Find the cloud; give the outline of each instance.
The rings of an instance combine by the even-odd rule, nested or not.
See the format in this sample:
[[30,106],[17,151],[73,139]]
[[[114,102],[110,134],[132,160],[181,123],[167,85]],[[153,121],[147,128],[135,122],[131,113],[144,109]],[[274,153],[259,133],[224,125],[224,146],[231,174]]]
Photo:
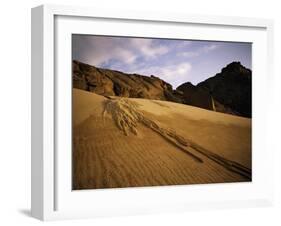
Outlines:
[[73,35],[73,58],[92,65],[98,66],[102,66],[107,64],[113,61],[118,64],[132,64],[139,58],[150,59],[165,54],[169,51],[169,47],[156,43],[154,39],[134,38],[125,38],[111,37],[97,36],[77,35]]
[[110,58],[114,58],[118,59],[124,63],[129,64],[134,63],[137,57],[138,56],[131,51],[123,48],[116,48],[112,57]]
[[218,48],[218,45],[212,44],[211,45],[207,45],[203,47],[202,48],[202,52],[206,52],[205,53],[209,52]]
[[177,56],[187,57],[187,58],[191,57],[195,57],[200,55],[199,52],[191,51],[187,51],[179,53],[178,52]]
[[183,83],[187,81],[189,81],[189,77],[192,66],[190,63],[186,62],[185,63],[181,63],[173,65],[169,65],[155,66],[148,67],[137,70],[134,72],[140,74],[150,76],[148,75],[153,75],[159,77],[163,80],[175,86],[174,88],[175,88]]
[[73,37],[73,58],[92,65],[99,66],[107,63],[112,60],[116,60],[126,64],[134,63],[137,57],[137,54],[126,46],[124,41],[120,38],[107,37],[97,36],[75,35]]
[[182,52],[178,53],[177,56],[181,56],[183,57],[190,58],[200,56],[200,55],[209,53],[209,52],[214,50],[218,48],[218,45],[212,44],[208,45],[206,45],[197,49],[196,51],[187,51],[189,50]]
[[135,39],[131,39],[131,47],[135,49],[137,51],[143,56],[148,58],[153,57],[151,58],[161,55],[166,54],[169,50],[167,46],[159,45],[155,45],[154,40],[152,39],[134,38]]

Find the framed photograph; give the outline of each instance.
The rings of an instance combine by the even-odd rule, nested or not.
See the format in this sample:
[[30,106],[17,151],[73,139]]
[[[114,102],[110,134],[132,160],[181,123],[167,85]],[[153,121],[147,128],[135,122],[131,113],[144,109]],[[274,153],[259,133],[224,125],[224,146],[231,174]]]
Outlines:
[[197,209],[264,206],[272,204],[272,153],[267,142],[266,120],[269,116],[267,100],[272,80],[272,21],[260,19],[187,15],[146,12],[128,12],[61,6],[45,5],[32,9],[32,216],[44,220],[184,211]]

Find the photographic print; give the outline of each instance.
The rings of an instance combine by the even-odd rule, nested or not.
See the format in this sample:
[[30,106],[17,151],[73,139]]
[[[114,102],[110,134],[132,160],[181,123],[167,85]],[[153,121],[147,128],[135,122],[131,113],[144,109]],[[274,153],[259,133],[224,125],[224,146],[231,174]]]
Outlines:
[[250,182],[252,178],[251,118],[252,114],[252,43],[169,39],[159,38],[124,37],[72,34],[72,186],[73,190],[175,185],[239,182]]

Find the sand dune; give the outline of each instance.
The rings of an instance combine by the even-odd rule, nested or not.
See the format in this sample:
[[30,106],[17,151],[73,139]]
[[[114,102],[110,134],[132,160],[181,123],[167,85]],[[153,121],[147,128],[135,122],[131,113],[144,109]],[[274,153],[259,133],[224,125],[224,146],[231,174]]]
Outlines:
[[180,104],[164,101],[128,98],[106,97],[76,89],[73,90],[73,189],[108,188],[123,187],[205,183],[235,182],[242,181],[251,181],[251,120],[249,119],[215,112]]

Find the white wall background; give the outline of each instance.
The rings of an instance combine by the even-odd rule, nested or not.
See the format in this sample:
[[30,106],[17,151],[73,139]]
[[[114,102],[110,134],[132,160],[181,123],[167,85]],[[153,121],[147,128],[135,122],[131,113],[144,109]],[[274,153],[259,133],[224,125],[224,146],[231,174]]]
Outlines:
[[27,0],[10,0],[1,2],[0,25],[0,68],[0,140],[1,144],[0,155],[0,225],[37,225],[43,223],[29,216],[30,200],[30,82],[30,8],[45,3],[67,4],[74,5],[83,5],[102,8],[131,9],[143,11],[144,10],[216,15],[223,15],[270,18],[275,19],[275,86],[274,95],[275,107],[271,111],[272,116],[268,122],[272,133],[271,145],[275,152],[275,197],[276,201],[274,207],[264,208],[224,210],[202,211],[172,214],[124,217],[88,220],[52,222],[48,223],[54,225],[159,225],[236,225],[281,225],[281,219],[281,191],[281,148],[277,147],[280,134],[280,118],[281,93],[280,64],[281,16],[278,1],[270,0],[254,1],[236,0],[232,1],[218,0],[205,1],[201,0],[166,0],[87,0],[57,0],[52,2],[48,0],[43,1]]

